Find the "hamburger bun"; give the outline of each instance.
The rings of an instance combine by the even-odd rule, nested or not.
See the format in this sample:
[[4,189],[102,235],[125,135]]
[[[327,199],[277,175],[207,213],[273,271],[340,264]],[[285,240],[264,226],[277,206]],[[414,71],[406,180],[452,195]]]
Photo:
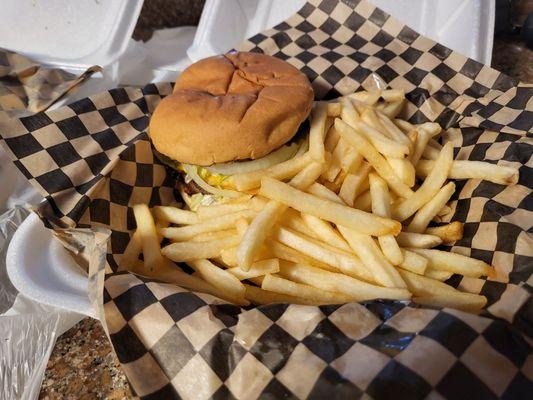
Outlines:
[[174,92],[162,100],[151,117],[149,134],[156,151],[178,162],[203,166],[229,161],[260,158],[288,142],[309,114],[312,106],[313,90],[306,76],[287,62],[268,55],[244,52],[234,52],[228,54],[206,58],[188,67],[176,81]]

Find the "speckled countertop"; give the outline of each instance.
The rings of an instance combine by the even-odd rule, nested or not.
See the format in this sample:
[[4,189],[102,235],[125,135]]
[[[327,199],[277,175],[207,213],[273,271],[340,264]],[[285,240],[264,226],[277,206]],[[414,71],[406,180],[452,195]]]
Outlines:
[[[50,358],[42,385],[40,399],[90,400],[88,399],[128,399],[132,397],[129,385],[104,332],[100,323],[87,317],[59,338]],[[148,40],[153,29],[176,26],[196,24],[200,15],[204,0],[150,0],[145,3],[133,37],[138,40]],[[497,69],[524,82],[533,83],[533,51],[528,49],[514,37],[495,38],[492,66]]]

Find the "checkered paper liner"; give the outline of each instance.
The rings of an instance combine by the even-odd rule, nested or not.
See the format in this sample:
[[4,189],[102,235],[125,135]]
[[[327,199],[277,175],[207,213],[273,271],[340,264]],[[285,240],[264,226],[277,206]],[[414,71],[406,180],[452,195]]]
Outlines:
[[89,68],[79,76],[57,68],[50,68],[44,67],[19,54],[0,48],[0,118],[32,114],[45,110],[69,91],[89,77],[93,73],[99,71],[100,67],[94,66]]
[[[488,296],[489,305],[480,317],[451,309],[431,309],[401,302],[383,301],[320,307],[288,305],[273,305],[244,309],[206,295],[115,270],[135,226],[131,205],[142,202],[154,205],[176,203],[177,194],[163,166],[154,159],[146,133],[150,114],[161,99],[172,91],[171,83],[110,90],[59,109],[0,124],[4,146],[25,176],[47,198],[40,211],[50,227],[107,228],[111,231],[106,254],[95,252],[90,265],[90,295],[105,324],[114,348],[136,394],[143,399],[192,398],[196,399],[315,398],[525,398],[533,389],[531,274],[533,270],[532,210],[532,124],[533,89],[423,37],[365,1],[312,0],[290,19],[249,39],[238,49],[263,52],[287,60],[309,76],[318,98],[331,98],[360,89],[389,86],[406,90],[407,105],[402,117],[414,122],[434,121],[451,128],[442,140],[453,142],[457,159],[481,160],[520,168],[519,184],[508,187],[477,180],[459,181],[449,220],[464,222],[466,235],[449,250],[479,258],[495,266],[498,280],[490,281],[453,276],[449,283],[468,291]],[[103,248],[102,232],[94,249]]]

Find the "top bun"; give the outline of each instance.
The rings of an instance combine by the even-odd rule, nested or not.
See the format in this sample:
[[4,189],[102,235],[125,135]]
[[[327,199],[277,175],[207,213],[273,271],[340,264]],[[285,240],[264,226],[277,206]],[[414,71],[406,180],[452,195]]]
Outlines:
[[289,141],[310,112],[313,99],[313,90],[306,76],[287,62],[268,55],[245,52],[233,52],[228,54],[206,58],[189,66],[176,81],[174,92],[162,100],[151,117],[149,135],[157,151],[179,162],[205,166],[215,163],[262,157]]

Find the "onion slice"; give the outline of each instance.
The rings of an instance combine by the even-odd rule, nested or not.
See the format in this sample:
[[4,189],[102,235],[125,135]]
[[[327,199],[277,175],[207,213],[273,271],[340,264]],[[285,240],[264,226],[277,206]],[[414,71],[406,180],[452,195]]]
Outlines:
[[208,167],[203,167],[212,173],[223,175],[232,175],[240,173],[246,173],[255,171],[265,169],[285,161],[291,158],[295,155],[302,144],[294,142],[289,145],[283,146],[277,150],[259,159],[247,161],[240,161],[214,164]]
[[189,164],[182,164],[187,175],[199,186],[206,191],[215,195],[223,196],[224,197],[235,198],[243,196],[243,194],[239,192],[231,190],[225,189],[221,189],[210,185],[206,182],[199,176],[197,171],[197,167]]

